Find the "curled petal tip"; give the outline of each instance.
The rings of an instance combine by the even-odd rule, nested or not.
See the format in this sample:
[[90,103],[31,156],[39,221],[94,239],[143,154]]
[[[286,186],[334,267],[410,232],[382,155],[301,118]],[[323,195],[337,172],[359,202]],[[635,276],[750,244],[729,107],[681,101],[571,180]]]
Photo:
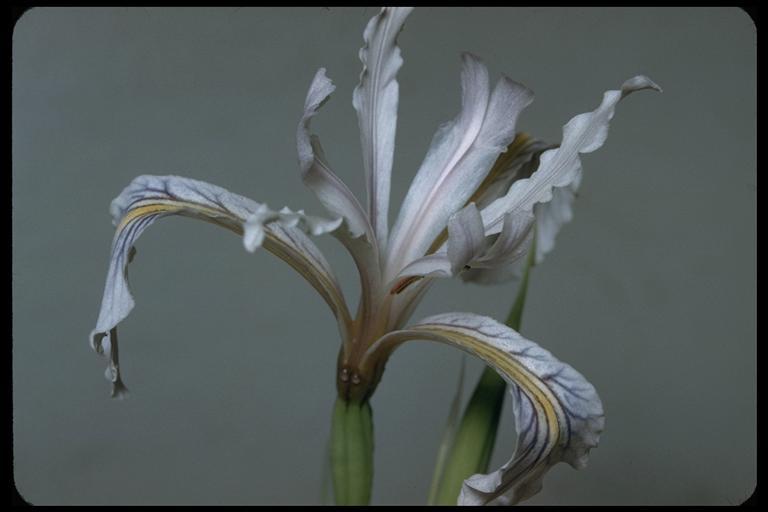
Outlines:
[[332,84],[332,80],[327,76],[327,72],[326,68],[322,67],[320,67],[316,73],[316,78],[317,80],[321,80],[329,83]]
[[102,343],[103,338],[106,336],[106,333],[99,331],[95,330],[90,333],[89,339],[89,343],[91,347],[97,354],[102,355],[104,354],[104,349]]
[[471,52],[467,51],[462,51],[460,55],[462,61],[474,61],[482,64],[483,62],[481,58],[475,54]]
[[513,408],[518,435],[516,451],[512,458],[499,469],[487,475],[477,474],[465,479],[458,501],[459,505],[514,504],[533,496],[541,489],[543,477],[552,466],[563,461],[577,468],[585,466],[590,449],[597,445],[604,423],[602,404],[594,387],[581,374],[514,330],[490,318],[468,313],[448,313],[432,316],[407,329],[391,333],[376,343],[400,343],[408,339],[423,339],[447,343],[479,357],[494,368],[508,383],[508,390],[513,398]]
[[116,353],[111,353],[110,356],[112,359],[105,370],[104,377],[112,384],[111,391],[111,397],[119,400],[123,400],[129,397],[129,393],[121,378],[117,362]]
[[121,194],[110,203],[109,213],[112,218],[112,223],[114,227],[118,226],[125,212],[125,204]]
[[315,110],[321,106],[328,98],[328,97],[336,88],[331,79],[327,77],[325,68],[319,68],[315,75],[308,95],[305,102],[305,109]]
[[[524,84],[513,79],[506,75],[502,74],[500,81],[510,88],[520,91],[519,94],[523,94],[530,97],[528,104],[532,102],[535,95],[534,91],[532,90]],[[506,145],[504,150],[506,152]]]
[[[142,233],[157,219],[171,215],[179,215],[208,221],[242,235],[245,249],[252,252],[263,243],[267,245],[269,251],[288,262],[304,276],[338,315],[340,325],[347,326],[349,316],[348,310],[330,268],[320,252],[304,234],[314,222],[319,224],[318,231],[327,232],[339,226],[339,219],[327,220],[284,209],[280,212],[273,211],[267,206],[208,183],[177,176],[155,176],[143,175],[134,179],[111,204],[111,211],[117,224],[101,306],[96,324],[89,337],[89,344],[94,351],[103,356],[108,356],[113,367],[108,370],[106,377],[113,385],[113,397],[123,398],[127,393],[117,371],[117,325],[127,317],[135,305],[128,281],[127,267],[134,254],[133,245]],[[298,229],[290,227],[298,222]]]
[[116,382],[113,382],[112,388],[111,397],[118,400],[124,400],[130,398],[130,394],[128,390],[119,378]]
[[340,217],[333,220],[331,220],[313,223],[311,226],[311,234],[316,236],[332,232],[339,228],[343,222],[343,218]]
[[646,89],[650,89],[659,92],[663,92],[662,88],[647,76],[643,75],[638,75],[625,81],[621,86],[622,96],[635,91]]
[[109,365],[105,370],[104,375],[106,379],[110,382],[114,383],[118,380],[119,376],[117,368],[111,365]]
[[297,130],[297,147],[300,166],[304,183],[313,190],[325,207],[334,214],[345,218],[350,232],[356,237],[363,233],[371,234],[371,228],[367,218],[355,196],[346,186],[331,170],[327,162],[317,137],[310,134],[309,129],[311,119],[316,115],[318,110],[336,88],[325,75],[325,68],[320,68],[316,73],[306,97],[304,112]]

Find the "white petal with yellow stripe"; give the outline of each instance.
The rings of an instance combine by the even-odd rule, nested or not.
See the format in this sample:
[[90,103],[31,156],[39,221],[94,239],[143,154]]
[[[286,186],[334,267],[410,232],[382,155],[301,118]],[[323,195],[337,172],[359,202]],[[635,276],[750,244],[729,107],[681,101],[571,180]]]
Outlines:
[[514,398],[514,413],[518,439],[515,454],[506,464],[493,473],[473,475],[465,481],[458,501],[460,505],[513,504],[530,497],[540,490],[543,476],[550,467],[563,460],[578,469],[586,466],[589,450],[597,445],[604,425],[603,407],[595,389],[579,372],[558,360],[550,353],[510,328],[490,318],[470,313],[447,313],[429,317],[403,330],[393,332],[379,340],[371,350],[392,350],[404,341],[420,339],[447,343],[478,357],[491,366],[509,383],[509,391]]
[[110,361],[106,376],[113,384],[113,396],[124,397],[117,356],[117,325],[128,316],[135,303],[129,288],[127,277],[127,267],[134,255],[133,245],[140,235],[159,218],[170,215],[179,215],[196,218],[222,226],[242,236],[246,249],[252,251],[261,246],[287,262],[314,287],[328,304],[337,318],[342,336],[346,333],[351,322],[350,315],[339,285],[328,263],[315,245],[303,232],[317,235],[333,231],[340,226],[342,219],[328,220],[305,215],[302,211],[294,212],[286,208],[279,211],[270,210],[267,206],[208,183],[176,176],[154,176],[144,175],[134,179],[112,203],[110,209],[116,229],[101,307],[95,329],[91,332],[90,343],[97,352],[109,355]]

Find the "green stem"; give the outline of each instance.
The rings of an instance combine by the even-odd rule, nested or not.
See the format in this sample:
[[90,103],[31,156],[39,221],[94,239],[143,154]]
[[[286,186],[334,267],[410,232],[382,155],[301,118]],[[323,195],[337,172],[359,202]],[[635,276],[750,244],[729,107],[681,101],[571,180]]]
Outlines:
[[[506,391],[506,383],[493,368],[486,367],[466,407],[445,464],[436,495],[435,503],[439,505],[455,505],[464,481],[474,474],[488,472]],[[518,332],[520,328],[528,285],[529,271],[533,264],[535,247],[531,247],[522,278],[514,303],[507,318],[506,324]]]
[[331,459],[335,500],[338,505],[366,505],[370,503],[373,472],[373,434],[372,411],[368,401],[347,401],[338,397],[334,407],[331,442]]

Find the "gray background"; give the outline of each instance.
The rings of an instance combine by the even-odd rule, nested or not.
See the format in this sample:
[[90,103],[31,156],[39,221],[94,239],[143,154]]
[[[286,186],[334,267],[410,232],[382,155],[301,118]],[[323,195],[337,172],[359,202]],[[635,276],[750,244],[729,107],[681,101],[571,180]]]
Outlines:
[[[13,42],[13,333],[14,467],[17,488],[32,504],[318,503],[339,342],[334,321],[320,298],[289,267],[266,252],[247,254],[236,237],[211,225],[180,218],[162,220],[142,237],[130,275],[138,306],[121,328],[121,366],[132,397],[127,401],[110,401],[103,363],[88,347],[87,338],[98,313],[112,232],[108,203],[138,173],[174,173],[209,181],[274,206],[323,211],[300,181],[293,139],[307,88],[316,69],[324,65],[339,88],[314,123],[336,172],[357,192],[363,192],[356,118],[350,99],[361,69],[357,56],[362,30],[377,8],[223,9],[32,9],[16,25]],[[400,37],[405,63],[400,74],[401,102],[393,187],[393,210],[398,206],[438,124],[453,117],[459,108],[459,51],[468,50],[482,57],[494,74],[503,72],[534,89],[537,99],[521,116],[519,128],[549,141],[560,141],[561,126],[574,115],[595,108],[603,93],[637,73],[646,73],[664,87],[664,94],[638,93],[620,105],[605,148],[584,157],[585,176],[574,222],[563,229],[555,252],[534,272],[522,331],[587,376],[600,392],[608,416],[605,434],[584,472],[557,465],[531,504],[728,504],[745,500],[755,485],[756,196],[755,25],[738,9],[460,9],[417,9]],[[376,447],[374,503],[423,503],[461,357],[449,347],[416,343],[395,352],[374,399]],[[434,287],[414,317],[458,309],[505,318],[515,286],[481,287],[443,281]],[[318,240],[354,301],[356,281],[350,260],[330,237]],[[498,466],[511,454],[515,437],[510,408],[506,408],[493,462]],[[482,366],[470,360],[468,391]]]

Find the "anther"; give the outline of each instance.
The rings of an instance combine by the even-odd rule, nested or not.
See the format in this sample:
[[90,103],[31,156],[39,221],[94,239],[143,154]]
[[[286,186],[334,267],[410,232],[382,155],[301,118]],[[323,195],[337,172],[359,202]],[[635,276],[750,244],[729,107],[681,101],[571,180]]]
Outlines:
[[358,374],[356,373],[352,375],[352,382],[355,386],[356,385],[360,384],[361,380]]
[[345,382],[349,381],[349,370],[346,368],[342,368],[340,372],[340,381]]

